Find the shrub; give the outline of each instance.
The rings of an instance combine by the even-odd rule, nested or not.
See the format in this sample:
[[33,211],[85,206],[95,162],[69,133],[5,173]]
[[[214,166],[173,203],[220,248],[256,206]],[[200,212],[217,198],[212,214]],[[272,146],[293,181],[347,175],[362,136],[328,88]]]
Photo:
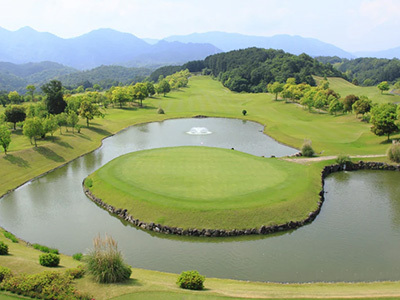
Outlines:
[[165,114],[164,110],[162,108],[158,108],[157,113],[160,114]]
[[5,237],[9,239],[14,243],[18,243],[18,240],[12,233],[5,231],[4,234]]
[[8,245],[3,242],[0,242],[0,255],[7,255],[8,253]]
[[246,116],[247,112],[246,110],[242,110],[243,117],[244,116]]
[[56,267],[58,266],[60,261],[60,257],[57,255],[53,253],[46,253],[39,256],[39,261],[42,266],[49,267]]
[[0,283],[4,280],[5,280],[12,276],[11,270],[9,268],[0,266]]
[[86,178],[84,182],[85,187],[90,188],[93,186],[93,180],[90,178]]
[[389,159],[394,162],[399,163],[400,163],[400,143],[393,143],[389,149],[388,148],[387,154]]
[[336,159],[336,163],[340,165],[345,165],[350,164],[352,163],[350,157],[347,155],[340,154]]
[[194,270],[192,271],[188,271],[182,272],[178,278],[177,283],[181,288],[195,290],[201,290],[205,287],[203,285],[205,278],[204,276],[200,275],[198,271]]
[[53,248],[49,248],[49,247],[38,244],[37,245],[36,243],[32,245],[34,249],[36,249],[42,252],[47,253],[59,254],[59,253],[58,249]]
[[303,143],[301,150],[302,155],[306,157],[310,157],[314,156],[315,153],[311,145],[311,141],[307,140]]
[[95,281],[101,283],[110,283],[121,282],[129,279],[131,272],[131,267],[124,262],[121,252],[118,249],[117,244],[113,238],[106,235],[104,240],[99,236],[93,240],[93,248],[85,258],[87,262],[87,272],[92,275]]
[[81,253],[76,253],[72,255],[72,257],[74,260],[81,261],[83,256],[83,254]]
[[85,270],[83,266],[81,265],[80,264],[77,268],[73,268],[69,269],[66,270],[66,274],[70,276],[74,279],[78,279],[83,277],[85,273]]

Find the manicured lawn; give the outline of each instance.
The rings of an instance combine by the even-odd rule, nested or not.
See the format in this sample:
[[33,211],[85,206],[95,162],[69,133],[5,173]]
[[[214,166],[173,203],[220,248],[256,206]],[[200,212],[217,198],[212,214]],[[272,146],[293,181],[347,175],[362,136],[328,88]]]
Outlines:
[[89,177],[93,180],[92,192],[107,203],[119,208],[126,208],[133,216],[141,221],[159,223],[170,226],[186,228],[244,229],[306,219],[309,212],[317,209],[318,195],[320,188],[319,171],[306,166],[276,159],[258,157],[232,150],[204,147],[175,147],[136,152],[119,157],[101,168]]

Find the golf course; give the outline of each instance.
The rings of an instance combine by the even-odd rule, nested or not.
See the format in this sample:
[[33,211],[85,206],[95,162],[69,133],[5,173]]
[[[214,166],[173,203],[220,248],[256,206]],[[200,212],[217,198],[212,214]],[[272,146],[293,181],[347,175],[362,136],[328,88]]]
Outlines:
[[[211,147],[186,146],[144,150],[125,154],[109,161],[86,178],[85,185],[95,195],[114,207],[126,209],[136,218],[144,222],[184,228],[244,229],[281,224],[291,221],[301,221],[317,208],[321,186],[321,171],[324,166],[335,163],[334,159],[324,161],[312,160],[300,164],[302,159],[261,157],[234,150]],[[361,160],[389,162],[385,155],[388,145],[385,137],[376,136],[370,130],[370,124],[361,121],[352,113],[333,115],[316,111],[310,112],[299,105],[282,101],[274,101],[274,95],[262,93],[257,94],[235,93],[223,87],[221,83],[206,76],[191,76],[188,87],[171,92],[166,96],[157,96],[144,100],[144,108],[132,107],[117,108],[109,107],[104,111],[105,117],[92,120],[90,128],[83,127],[81,133],[67,131],[55,132],[53,137],[38,141],[38,147],[33,147],[19,129],[13,133],[8,155],[0,154],[0,195],[10,192],[26,182],[62,166],[101,146],[102,140],[130,126],[169,119],[191,118],[200,115],[209,117],[230,118],[256,122],[264,126],[264,132],[280,143],[299,149],[305,140],[310,140],[314,149],[319,157],[344,155],[361,156]],[[76,281],[76,288],[92,295],[97,299],[204,299],[247,298],[306,299],[327,298],[388,299],[400,296],[400,285],[399,281],[363,283],[321,283],[287,284],[251,282],[209,278],[205,281],[206,290],[199,292],[183,291],[176,286],[176,274],[133,268],[131,279],[125,283],[105,285],[93,283],[87,276]],[[46,269],[37,263],[38,252],[24,242],[12,244],[1,233],[0,240],[9,245],[11,255],[0,257],[0,265],[11,268],[15,273],[35,273]],[[341,79],[331,78],[331,87],[344,96],[348,93],[367,96],[375,102],[375,89],[355,87]],[[77,266],[78,262],[67,256],[63,255],[60,270]],[[400,102],[400,96],[390,95],[378,95],[376,102]],[[157,108],[162,108],[166,114],[157,114]],[[392,140],[400,138],[399,133],[391,135]],[[15,296],[0,293],[8,300]],[[369,158],[378,154],[379,158]],[[243,108],[248,112],[242,115]]]

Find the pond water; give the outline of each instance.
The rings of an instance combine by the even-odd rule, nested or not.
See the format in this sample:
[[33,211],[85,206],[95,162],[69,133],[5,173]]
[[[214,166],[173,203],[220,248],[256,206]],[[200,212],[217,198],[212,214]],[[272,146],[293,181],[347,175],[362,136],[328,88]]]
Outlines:
[[[140,230],[115,218],[86,198],[82,192],[81,183],[86,176],[112,159],[128,152],[159,147],[187,145],[197,145],[230,148],[260,156],[279,156],[292,154],[298,151],[280,144],[262,133],[263,127],[257,123],[235,120],[210,118],[206,119],[181,119],[140,125],[129,128],[105,140],[101,148],[21,187],[0,199],[0,226],[12,232],[24,240],[57,248],[66,255],[85,251],[90,248],[94,235],[108,233],[117,240],[128,263],[135,267],[178,273],[184,270],[195,269],[208,277],[215,277],[262,281],[287,282],[399,280],[400,276],[400,193],[400,172],[376,171],[344,172],[331,175],[326,180],[326,199],[320,214],[314,222],[294,231],[276,235],[228,238],[193,238],[161,235]],[[191,135],[186,133],[193,127],[204,127],[213,133],[204,135]]]

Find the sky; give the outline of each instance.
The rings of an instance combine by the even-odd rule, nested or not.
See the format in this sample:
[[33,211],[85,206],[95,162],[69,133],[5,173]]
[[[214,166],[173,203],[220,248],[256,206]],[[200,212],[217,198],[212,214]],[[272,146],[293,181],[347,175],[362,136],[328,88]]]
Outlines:
[[64,38],[75,37],[100,28],[111,28],[119,31],[131,33],[138,37],[160,39],[173,35],[184,35],[196,32],[220,31],[262,36],[270,36],[281,34],[298,35],[317,39],[332,44],[350,52],[383,50],[400,46],[400,0],[0,0],[0,27],[13,31],[26,26],[42,32],[49,32]]

